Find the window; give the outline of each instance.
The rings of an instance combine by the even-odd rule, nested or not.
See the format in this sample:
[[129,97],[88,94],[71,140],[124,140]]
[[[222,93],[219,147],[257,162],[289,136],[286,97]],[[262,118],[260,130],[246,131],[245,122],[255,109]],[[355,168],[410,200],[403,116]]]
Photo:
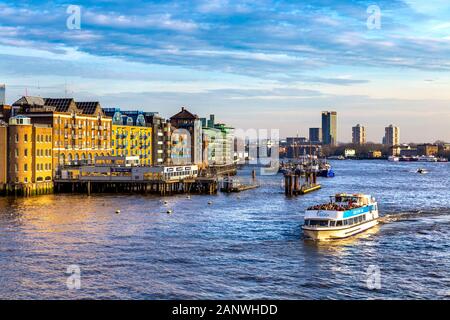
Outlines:
[[24,164],[24,171],[27,172],[28,170],[28,165],[26,164]]
[[336,226],[342,226],[342,221],[336,221]]
[[19,155],[19,151],[16,147],[15,149],[15,157],[17,158]]
[[330,221],[330,226],[333,227],[336,225],[336,221]]
[[15,164],[15,172],[19,171],[18,170],[18,166],[19,165]]
[[24,136],[24,142],[28,142],[28,136],[26,133]]
[[28,150],[26,149],[24,149],[24,156],[27,157],[28,155]]
[[324,227],[328,226],[328,220],[310,220],[309,223],[310,226],[317,226]]
[[19,142],[19,138],[18,134],[15,134],[15,142],[18,143]]

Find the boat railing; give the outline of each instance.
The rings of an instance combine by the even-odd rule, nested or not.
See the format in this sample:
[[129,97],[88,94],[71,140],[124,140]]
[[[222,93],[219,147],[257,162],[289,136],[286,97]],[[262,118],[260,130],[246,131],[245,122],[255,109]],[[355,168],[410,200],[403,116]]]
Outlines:
[[335,211],[345,211],[359,208],[363,207],[363,205],[357,204],[347,204],[345,205],[336,203],[332,203],[322,204],[309,207],[307,210],[316,210]]

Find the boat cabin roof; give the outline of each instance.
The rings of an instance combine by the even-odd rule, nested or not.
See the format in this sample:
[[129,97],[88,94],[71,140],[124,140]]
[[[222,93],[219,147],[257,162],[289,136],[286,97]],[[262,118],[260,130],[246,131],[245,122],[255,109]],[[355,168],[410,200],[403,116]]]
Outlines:
[[371,197],[370,195],[360,194],[353,194],[339,193],[330,197],[336,202],[348,202],[350,201],[358,203],[365,203],[370,202]]

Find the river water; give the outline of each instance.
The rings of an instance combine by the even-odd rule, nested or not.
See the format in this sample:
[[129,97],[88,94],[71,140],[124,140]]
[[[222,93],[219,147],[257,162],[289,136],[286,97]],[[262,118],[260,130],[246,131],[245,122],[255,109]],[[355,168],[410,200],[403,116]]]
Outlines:
[[[283,195],[282,176],[258,176],[262,187],[239,194],[187,197],[183,195],[163,198],[155,196],[131,195],[51,195],[16,199],[0,197],[0,299],[267,299],[450,299],[450,163],[392,163],[385,161],[333,161],[336,178],[321,178],[322,189],[314,193],[289,199]],[[378,200],[381,215],[389,217],[386,222],[367,232],[350,239],[328,243],[312,243],[303,239],[300,227],[303,221],[303,212],[307,206],[329,200],[328,196],[338,192],[359,192],[371,194]],[[67,268],[72,265],[80,267],[80,289],[68,289],[67,284]],[[419,166],[428,168],[429,174],[414,173]],[[238,173],[249,178],[250,168]]]

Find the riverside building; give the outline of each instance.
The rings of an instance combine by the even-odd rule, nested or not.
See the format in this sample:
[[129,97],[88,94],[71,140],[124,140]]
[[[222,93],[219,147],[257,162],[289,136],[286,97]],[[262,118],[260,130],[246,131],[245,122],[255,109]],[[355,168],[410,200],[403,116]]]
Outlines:
[[314,144],[318,144],[322,142],[322,132],[321,128],[309,128],[309,141]]
[[194,164],[201,165],[203,161],[203,144],[202,123],[198,116],[191,113],[186,108],[182,107],[180,112],[170,118],[170,123],[174,129],[172,133],[171,146],[171,156],[173,164]]
[[383,139],[383,143],[384,145],[393,146],[400,145],[400,128],[392,125],[392,124],[385,128],[385,135]]
[[366,132],[365,127],[360,125],[360,124],[355,125],[357,126],[352,127],[352,143],[355,144],[361,145],[366,143]]
[[104,111],[106,115],[112,117],[112,128],[111,155],[120,157],[137,156],[139,159],[139,164],[142,166],[150,166],[153,164],[152,157],[152,128],[147,126],[143,112],[137,111],[122,111],[117,108],[105,108]]
[[9,194],[17,194],[28,195],[52,192],[53,188],[52,177],[53,173],[52,160],[52,129],[49,125],[39,124],[32,124],[30,118],[22,115],[18,115],[9,119],[8,126],[4,122],[0,127],[0,147],[6,143],[6,157],[4,151],[0,156],[0,179],[3,186],[3,192]]
[[52,161],[54,173],[62,167],[67,166],[79,165],[93,163],[95,157],[111,155],[111,140],[112,120],[104,114],[99,102],[77,102],[71,98],[65,98],[57,99],[25,96],[17,100],[13,105],[13,114],[20,113],[30,118],[32,124],[42,124],[52,127],[53,142],[52,149]]
[[323,112],[322,113],[322,140],[324,145],[337,145],[337,112],[335,111],[325,111]]
[[146,121],[147,126],[152,127],[152,160],[154,166],[165,165],[171,164],[171,138],[172,128],[170,122],[162,117],[156,112],[144,112],[144,116]]
[[7,123],[2,120],[0,120],[0,194],[2,194],[6,191],[7,177],[7,140],[8,142],[7,129],[8,131]]
[[223,165],[230,165],[234,163],[234,128],[228,126],[220,123],[216,124],[214,115],[210,115],[209,121],[204,118],[201,119],[203,129],[203,144],[204,150],[203,157],[203,161],[206,166]]

